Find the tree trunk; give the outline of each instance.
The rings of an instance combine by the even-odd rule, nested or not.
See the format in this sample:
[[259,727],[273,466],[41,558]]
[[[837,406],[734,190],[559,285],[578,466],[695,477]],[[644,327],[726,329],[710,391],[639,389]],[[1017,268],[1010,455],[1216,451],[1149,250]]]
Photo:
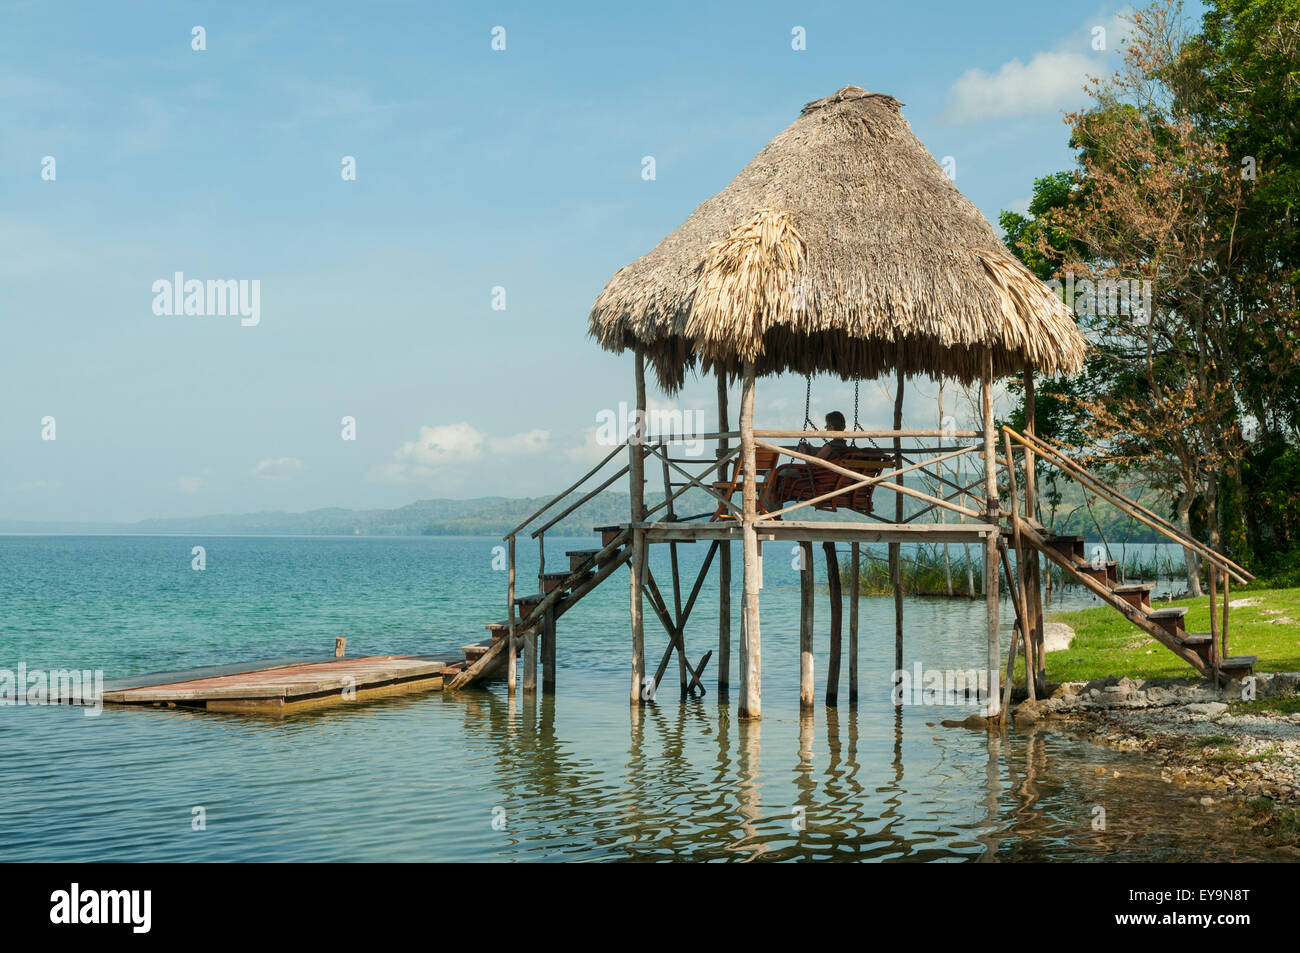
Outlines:
[[[1199,560],[1192,550],[1184,548],[1185,563],[1188,585],[1188,591],[1192,597],[1199,597],[1202,593],[1199,577]],[[1177,518],[1180,529],[1187,535],[1191,537],[1190,511],[1194,495],[1190,489],[1185,489],[1179,498],[1177,506]]]

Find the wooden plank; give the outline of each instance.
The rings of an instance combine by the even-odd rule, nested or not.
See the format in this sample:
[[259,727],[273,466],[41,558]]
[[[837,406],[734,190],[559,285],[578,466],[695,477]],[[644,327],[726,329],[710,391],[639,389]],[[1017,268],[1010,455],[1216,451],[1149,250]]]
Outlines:
[[376,656],[325,662],[283,666],[117,690],[105,690],[102,696],[104,702],[116,704],[144,704],[158,702],[190,703],[218,699],[289,699],[314,696],[441,675],[447,663],[414,657]]

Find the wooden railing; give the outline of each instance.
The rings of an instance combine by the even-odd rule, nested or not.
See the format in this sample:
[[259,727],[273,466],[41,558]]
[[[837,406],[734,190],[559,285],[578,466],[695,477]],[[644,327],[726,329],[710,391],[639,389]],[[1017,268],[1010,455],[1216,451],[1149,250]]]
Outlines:
[[[1228,655],[1229,592],[1231,578],[1243,584],[1256,578],[1237,563],[1198,540],[1148,508],[1126,496],[1086,469],[1045,438],[1019,433],[1004,425],[1003,429],[1006,457],[1004,463],[1010,475],[1013,525],[1019,547],[1019,533],[1028,531],[1017,512],[1015,470],[1012,440],[1021,447],[1025,457],[1026,476],[1031,479],[1035,455],[1067,475],[1083,487],[1134,519],[1205,561],[1208,580],[1210,617],[1210,654],[1214,677],[1218,681],[1220,661]],[[1223,601],[1219,622],[1218,583],[1221,576]],[[1033,517],[1027,512],[1025,520]]]

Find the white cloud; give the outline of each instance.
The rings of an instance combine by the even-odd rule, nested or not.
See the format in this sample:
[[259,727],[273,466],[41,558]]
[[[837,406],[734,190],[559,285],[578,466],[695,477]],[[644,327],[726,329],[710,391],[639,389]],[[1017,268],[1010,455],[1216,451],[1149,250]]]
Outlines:
[[178,478],[177,482],[177,486],[182,492],[189,493],[196,493],[202,488],[202,480],[199,476],[193,475],[185,475]]
[[1093,58],[1074,52],[1055,51],[1035,53],[1027,65],[1017,57],[1004,63],[994,75],[977,68],[970,69],[959,78],[950,90],[944,113],[950,120],[961,123],[993,118],[1052,112],[1082,100],[1082,85],[1088,72],[1095,69]]
[[[1087,75],[1103,75],[1111,69],[1105,58],[1118,50],[1130,24],[1115,17],[1094,19],[1053,50],[1035,52],[1026,63],[1019,56],[1005,62],[993,73],[973,67],[961,75],[951,87],[942,115],[951,122],[963,123],[995,118],[1056,113],[1082,104],[1085,98],[1082,88]],[[1094,29],[1104,29],[1104,50],[1094,50]]]
[[291,479],[306,466],[301,459],[291,457],[282,457],[284,458],[263,459],[250,471],[253,476],[263,479],[279,481]]
[[395,451],[392,461],[372,467],[371,478],[384,483],[406,483],[427,480],[455,465],[479,460],[486,454],[501,456],[544,453],[550,449],[551,430],[536,429],[506,437],[489,437],[467,422],[432,426],[422,426],[416,439],[405,443]]
[[549,449],[551,430],[535,429],[530,431],[503,438],[493,438],[488,441],[488,445],[491,452],[502,455],[521,454],[531,454],[544,452]]
[[394,459],[396,463],[430,471],[441,465],[478,459],[481,455],[485,439],[482,433],[467,423],[457,423],[448,425],[422,426],[416,440],[405,443],[395,452]]
[[564,452],[564,456],[571,461],[589,466],[594,465],[610,453],[611,447],[600,442],[598,435],[598,428],[593,426],[585,429],[583,433],[583,443],[577,446],[568,448]]

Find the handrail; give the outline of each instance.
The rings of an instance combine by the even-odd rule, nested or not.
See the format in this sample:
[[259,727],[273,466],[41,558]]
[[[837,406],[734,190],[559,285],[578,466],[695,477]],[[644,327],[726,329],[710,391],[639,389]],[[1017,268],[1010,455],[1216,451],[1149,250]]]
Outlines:
[[593,475],[601,469],[616,455],[621,452],[626,444],[619,443],[601,462],[591,469],[569,487],[523,521],[502,538],[508,539],[516,535],[534,520],[553,506],[560,500],[569,495]]
[[[665,499],[646,511],[643,516],[647,517],[668,505],[686,492],[692,486],[688,482],[671,495],[665,494]],[[711,473],[719,469],[734,458],[741,454],[742,448],[738,446],[719,459],[699,475],[700,480]]]
[[627,474],[630,469],[630,464],[624,466],[604,482],[573,503],[559,514],[531,533],[532,538],[536,538],[569,515],[582,505],[606,489],[617,480]]
[[[756,438],[755,445],[817,465],[856,481],[861,481],[862,474],[837,465],[827,460],[764,441]],[[876,486],[922,500],[983,521],[983,514],[958,505],[945,502],[901,484],[889,482],[876,482]],[[836,496],[845,491],[841,489],[836,491]],[[867,482],[878,479],[872,476]],[[768,517],[758,517],[758,522]]]
[[[650,450],[652,455],[659,456],[664,462],[665,468],[670,467],[688,479],[689,485],[693,485],[713,497],[733,512],[739,514],[742,510],[720,494],[703,484],[702,480],[693,476],[679,466],[658,449],[651,445]],[[677,496],[672,496],[666,502],[670,503],[675,500]],[[666,483],[668,475],[665,471]]]
[[978,430],[953,430],[931,429],[907,430],[880,430],[872,431],[864,430],[842,431],[807,430],[756,430],[752,431],[755,437],[766,438],[789,438],[794,437],[843,439],[864,438],[869,439],[892,438],[946,437],[979,438],[983,437],[983,432]]
[[1026,449],[1038,454],[1069,474],[1128,515],[1174,541],[1185,549],[1190,549],[1224,572],[1233,576],[1244,585],[1256,577],[1230,559],[1184,533],[1166,520],[1139,503],[1126,497],[1090,473],[1077,463],[1035,436],[1022,435],[1004,425],[1002,430]]
[[[873,475],[865,476],[857,474],[861,479],[851,485],[838,488],[810,499],[799,502],[794,506],[771,512],[757,518],[756,522],[782,518],[795,510],[839,496],[852,493],[861,488],[869,486],[884,485],[886,480],[899,477],[903,474],[971,452],[978,448],[972,446],[961,448],[933,459]],[[825,467],[829,461],[823,458],[810,457],[783,447],[779,452],[806,459],[812,464]],[[755,442],[768,448],[773,446],[764,442]],[[848,468],[842,468],[841,475]]]

